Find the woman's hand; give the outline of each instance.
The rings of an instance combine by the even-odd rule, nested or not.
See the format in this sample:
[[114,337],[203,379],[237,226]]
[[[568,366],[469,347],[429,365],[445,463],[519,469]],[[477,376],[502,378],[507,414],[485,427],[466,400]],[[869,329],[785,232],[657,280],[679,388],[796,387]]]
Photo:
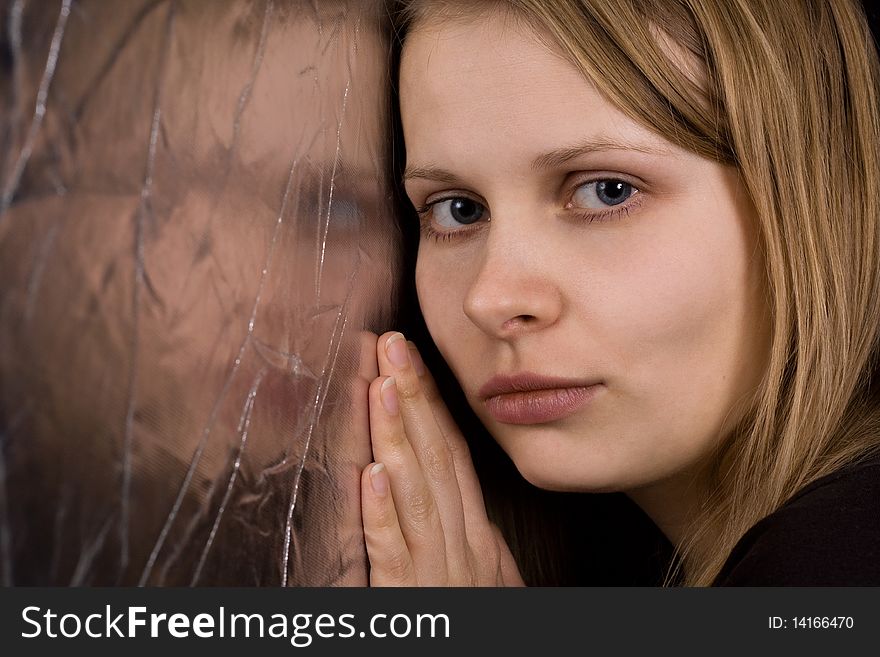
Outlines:
[[522,586],[523,582],[511,553],[499,530],[488,520],[481,491],[465,440],[454,423],[415,347],[399,333],[387,333],[378,339],[377,347],[380,376],[370,384],[369,399],[371,442],[375,461],[362,472],[362,511],[367,550],[371,565],[370,582],[371,586]]

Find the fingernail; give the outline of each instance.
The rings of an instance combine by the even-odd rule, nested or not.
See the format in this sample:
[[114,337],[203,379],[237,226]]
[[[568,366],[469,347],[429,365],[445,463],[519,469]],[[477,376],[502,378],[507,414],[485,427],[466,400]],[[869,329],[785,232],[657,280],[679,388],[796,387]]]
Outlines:
[[409,354],[410,358],[417,375],[421,377],[425,374],[426,370],[424,363],[414,343],[408,340]]
[[404,369],[409,365],[410,361],[409,355],[405,340],[403,335],[399,333],[395,333],[385,342],[386,353],[390,362],[398,369]]
[[389,487],[389,482],[387,473],[384,464],[380,463],[376,463],[371,468],[369,474],[372,488],[375,493],[380,496],[384,496],[387,492]]
[[388,377],[383,383],[380,389],[380,396],[382,404],[386,411],[391,415],[397,415],[398,411],[398,400],[395,381],[393,377]]

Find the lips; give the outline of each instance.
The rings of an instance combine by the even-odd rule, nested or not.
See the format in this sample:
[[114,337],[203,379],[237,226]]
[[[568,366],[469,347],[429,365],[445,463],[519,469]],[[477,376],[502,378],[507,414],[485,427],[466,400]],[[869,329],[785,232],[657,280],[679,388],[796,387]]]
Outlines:
[[508,424],[538,424],[550,422],[564,418],[576,412],[586,405],[601,390],[602,381],[593,381],[550,377],[528,372],[511,375],[496,375],[484,384],[478,392],[488,411],[497,422]]

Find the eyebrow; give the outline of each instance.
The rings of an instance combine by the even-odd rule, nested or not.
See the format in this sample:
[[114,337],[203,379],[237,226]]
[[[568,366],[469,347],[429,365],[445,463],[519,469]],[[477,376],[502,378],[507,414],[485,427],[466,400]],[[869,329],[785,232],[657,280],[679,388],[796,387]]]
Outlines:
[[430,180],[450,184],[458,184],[461,180],[452,173],[438,167],[434,166],[415,167],[407,166],[402,177],[403,181],[418,179]]
[[[673,153],[663,148],[640,143],[617,140],[605,137],[598,137],[588,139],[572,146],[558,148],[537,156],[532,162],[531,166],[535,171],[557,168],[579,157],[593,152],[614,151],[633,151],[656,156],[669,156]],[[407,166],[402,177],[403,181],[414,179],[422,179],[451,184],[460,184],[460,179],[454,174],[440,167],[430,166]]]
[[613,151],[634,151],[650,155],[661,156],[668,156],[672,153],[667,149],[640,143],[617,140],[601,136],[594,138],[590,138],[572,146],[552,150],[535,158],[532,163],[532,168],[536,170],[550,169],[559,167],[578,157],[594,152]]

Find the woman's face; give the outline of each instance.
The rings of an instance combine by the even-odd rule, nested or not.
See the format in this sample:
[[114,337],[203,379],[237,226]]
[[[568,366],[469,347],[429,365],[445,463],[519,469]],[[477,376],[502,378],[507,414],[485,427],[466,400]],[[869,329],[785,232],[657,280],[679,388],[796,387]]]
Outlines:
[[[740,419],[762,376],[769,340],[754,212],[735,170],[685,151],[630,119],[603,98],[575,67],[540,44],[532,34],[489,16],[476,22],[423,22],[407,39],[401,66],[401,109],[407,154],[406,189],[423,222],[416,274],[419,299],[429,330],[478,416],[529,481],[550,490],[632,491],[657,484],[688,481],[720,438]],[[492,395],[490,379],[524,373],[566,380],[530,382],[553,391]]]

